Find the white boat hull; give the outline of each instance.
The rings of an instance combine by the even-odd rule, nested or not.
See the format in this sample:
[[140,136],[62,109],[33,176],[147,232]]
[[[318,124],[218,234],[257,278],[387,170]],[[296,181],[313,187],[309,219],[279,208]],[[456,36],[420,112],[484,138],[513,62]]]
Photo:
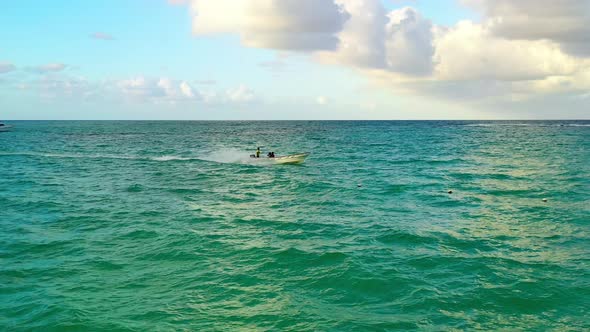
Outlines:
[[257,163],[259,162],[265,164],[300,164],[304,162],[306,158],[311,154],[309,153],[302,153],[296,154],[283,156],[273,157],[275,158],[263,157],[257,158],[253,155],[251,155],[251,160]]
[[300,164],[304,162],[305,160],[309,155],[309,153],[300,153],[302,154],[298,154],[283,156],[272,158],[275,163],[280,164]]

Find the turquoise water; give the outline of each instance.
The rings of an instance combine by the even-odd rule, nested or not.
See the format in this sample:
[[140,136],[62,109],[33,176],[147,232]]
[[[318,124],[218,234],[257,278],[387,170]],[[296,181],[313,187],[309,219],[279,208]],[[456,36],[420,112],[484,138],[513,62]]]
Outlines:
[[[13,122],[14,130],[0,134],[0,330],[104,330],[302,331],[475,330],[586,330],[590,328],[590,122]],[[248,156],[259,145],[280,154],[313,151],[304,166],[252,164]]]

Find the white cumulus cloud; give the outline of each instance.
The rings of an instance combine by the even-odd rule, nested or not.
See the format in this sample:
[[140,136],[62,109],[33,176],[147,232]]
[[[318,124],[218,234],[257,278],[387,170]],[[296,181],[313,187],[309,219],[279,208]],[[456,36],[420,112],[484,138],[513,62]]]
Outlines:
[[336,36],[341,30],[348,16],[333,0],[193,0],[191,5],[193,16],[193,32],[197,35],[225,33],[234,33],[239,34],[243,43],[250,47],[268,48],[285,50],[308,51],[328,49],[335,49],[339,43]]
[[379,0],[338,0],[338,2],[350,16],[344,27],[343,31],[339,34],[340,44],[336,52],[332,53],[324,53],[322,57],[335,61],[360,67],[377,68],[382,68],[385,64],[385,51],[386,25],[388,21],[385,9]]
[[550,41],[542,40],[512,40],[498,37],[486,26],[468,21],[464,21],[449,29],[440,30],[435,42],[436,49],[435,60],[437,64],[436,71],[437,78],[445,80],[474,80],[487,79],[512,81],[542,79],[550,76],[561,75],[569,75],[575,72],[579,66],[579,61],[563,53],[558,45]]
[[351,17],[339,36],[341,42],[336,52],[323,52],[320,57],[324,61],[341,63],[364,69],[378,69],[413,76],[422,76],[430,74],[433,69],[433,58],[434,52],[433,37],[433,26],[430,20],[426,19],[414,9],[407,7],[387,12],[379,0],[338,0]]
[[388,70],[410,75],[427,75],[432,73],[433,67],[433,56],[435,52],[433,37],[433,26],[430,20],[423,18],[421,14],[412,8],[407,7],[402,9],[393,11],[388,15],[389,21],[386,27],[386,63]]
[[548,39],[560,44],[566,52],[575,55],[590,56],[590,2],[585,0],[463,0],[463,2],[479,10],[485,15],[486,23],[494,34],[509,39],[536,40]]

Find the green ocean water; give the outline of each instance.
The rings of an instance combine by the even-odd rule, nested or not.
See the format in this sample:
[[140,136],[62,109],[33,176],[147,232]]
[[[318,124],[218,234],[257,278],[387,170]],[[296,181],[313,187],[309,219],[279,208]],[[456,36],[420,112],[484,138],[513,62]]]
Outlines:
[[[585,331],[590,330],[590,121],[536,122],[71,122],[16,122],[13,132],[0,132],[0,330],[90,331],[311,331],[478,330]],[[255,164],[247,157],[258,145],[281,154],[312,151],[306,163],[300,166]]]

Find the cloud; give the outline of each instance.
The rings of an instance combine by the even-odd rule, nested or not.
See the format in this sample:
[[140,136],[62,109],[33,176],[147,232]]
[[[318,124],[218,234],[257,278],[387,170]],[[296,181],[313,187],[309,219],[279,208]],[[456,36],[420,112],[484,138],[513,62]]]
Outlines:
[[[590,71],[590,60],[579,55],[584,49],[579,47],[577,57],[570,55],[557,38],[549,39],[549,35],[531,35],[525,40],[499,33],[498,26],[499,19],[477,23],[470,21],[462,21],[451,27],[437,26],[414,9],[407,7],[387,12],[377,0],[341,0],[345,9],[352,16],[339,36],[341,43],[337,52],[321,52],[320,59],[352,66],[380,85],[396,92],[423,95],[457,101],[510,100],[524,100],[540,94],[561,93],[583,90],[589,80],[583,73]],[[533,3],[529,1],[514,1],[502,0],[497,3]],[[587,34],[575,37],[582,41]],[[487,4],[493,2],[481,0]],[[561,13],[568,11],[561,8]]]
[[579,68],[579,61],[563,53],[558,45],[552,42],[544,40],[513,40],[497,37],[489,26],[478,24],[468,21],[464,21],[449,29],[440,29],[435,42],[436,78],[443,80],[480,80],[484,79],[510,81],[543,79],[550,76],[572,74]]
[[245,85],[242,84],[236,88],[227,90],[226,95],[229,100],[229,101],[242,103],[243,102],[250,102],[254,100],[255,100],[255,96],[254,91],[249,88]]
[[28,67],[27,69],[30,71],[42,74],[47,73],[52,73],[59,72],[65,70],[68,66],[62,63],[49,63],[47,64],[34,67]]
[[240,104],[254,102],[258,100],[253,90],[243,84],[231,89],[223,91],[218,89],[196,89],[189,81],[185,80],[166,77],[151,77],[142,75],[125,79],[97,80],[89,80],[83,77],[74,77],[65,72],[56,72],[43,75],[22,75],[6,81],[0,81],[3,86],[8,88],[31,92],[46,100],[55,100],[75,98],[86,101],[110,101],[118,103],[125,101],[130,102],[148,103],[159,105],[165,104],[172,105],[183,103],[196,103],[218,105]]
[[12,63],[4,62],[0,62],[0,74],[2,74],[10,72],[15,70],[16,68]]
[[485,22],[493,33],[500,37],[516,40],[541,40],[546,39],[560,44],[565,52],[573,55],[584,56],[590,56],[590,5],[587,0],[517,0],[463,0],[463,2],[481,11],[485,17]]
[[388,13],[379,0],[340,0],[344,8],[352,16],[339,36],[341,40],[340,46],[336,52],[325,52],[321,54],[321,58],[326,61],[347,64],[359,68],[378,69],[410,75],[421,76],[430,74],[433,69],[433,57],[434,53],[433,38],[433,26],[430,20],[426,20],[415,10],[408,7],[392,11]]
[[83,77],[75,77],[60,73],[55,74],[29,77],[25,76],[20,76],[11,81],[10,87],[14,88],[23,92],[27,91],[36,93],[39,97],[45,100],[70,98],[74,98],[82,100],[87,100],[95,96],[100,96],[103,101],[105,96],[102,91],[105,87],[103,83],[99,81],[90,81]]
[[[324,63],[333,63],[354,68],[374,82],[395,92],[424,95],[432,97],[466,101],[499,100],[522,100],[543,94],[570,93],[586,89],[590,83],[590,8],[587,0],[460,0],[483,14],[483,22],[462,21],[452,26],[438,26],[411,7],[387,10],[381,0],[192,0],[193,32],[197,35],[227,33],[239,35],[244,46],[278,50],[307,51],[314,53],[314,58]],[[285,66],[281,59],[259,63],[263,67],[278,71]],[[245,92],[238,89],[229,94],[241,97]],[[392,1],[393,5],[413,3],[410,1]]]
[[[433,40],[433,26],[430,20],[425,19],[415,10],[409,7],[389,12],[385,9],[380,0],[220,0],[216,1],[204,0],[194,0],[192,4],[193,16],[193,32],[198,35],[221,33],[232,33],[239,34],[245,46],[266,48],[278,50],[290,50],[323,51],[320,55],[322,61],[345,64],[360,68],[381,69],[411,75],[423,76],[432,72],[434,51]],[[283,62],[276,60],[260,63],[261,66],[276,70],[283,67]]]
[[195,98],[196,94],[194,90],[186,81],[182,81],[180,84],[180,90],[182,94],[183,95],[188,98]]
[[98,88],[97,84],[90,82],[84,78],[76,77],[43,77],[37,81],[32,85],[37,88],[42,98],[57,98],[62,96],[75,97],[89,98],[97,92]]
[[342,29],[344,24],[349,17],[338,4],[331,0],[193,0],[191,5],[193,16],[193,31],[195,35],[202,35],[226,33],[234,33],[240,35],[243,44],[249,47],[299,51],[329,50],[337,48],[338,43],[337,35]]
[[123,94],[131,97],[144,98],[156,98],[165,96],[165,91],[159,86],[158,82],[151,79],[146,78],[142,76],[137,76],[139,77],[119,81],[118,85],[121,90]]
[[256,96],[253,90],[242,84],[235,88],[226,90],[225,93],[220,94],[216,91],[210,90],[197,90],[188,82],[184,80],[173,79],[165,77],[157,78],[150,78],[143,76],[116,81],[114,85],[120,93],[126,99],[144,102],[166,102],[170,103],[185,102],[201,102],[210,104],[219,103],[246,103],[256,101]]
[[92,33],[89,37],[93,39],[104,40],[111,41],[109,40],[114,40],[114,38],[112,35],[101,32],[94,32],[96,33]]
[[125,97],[142,101],[169,101],[173,102],[177,101],[199,99],[199,93],[187,82],[163,77],[155,79],[142,76],[137,77],[118,81],[116,85]]
[[350,16],[349,20],[346,23],[342,32],[337,36],[341,41],[337,50],[333,53],[323,52],[323,57],[342,63],[349,64],[360,67],[381,68],[385,66],[385,26],[387,23],[386,11],[379,0],[338,0],[338,2]]
[[433,58],[435,51],[433,37],[433,26],[430,20],[424,19],[421,14],[411,8],[407,7],[399,10],[393,11],[388,15],[389,21],[386,27],[386,40],[385,44],[386,52],[386,66],[388,70],[410,75],[427,75],[432,73],[433,69]]

